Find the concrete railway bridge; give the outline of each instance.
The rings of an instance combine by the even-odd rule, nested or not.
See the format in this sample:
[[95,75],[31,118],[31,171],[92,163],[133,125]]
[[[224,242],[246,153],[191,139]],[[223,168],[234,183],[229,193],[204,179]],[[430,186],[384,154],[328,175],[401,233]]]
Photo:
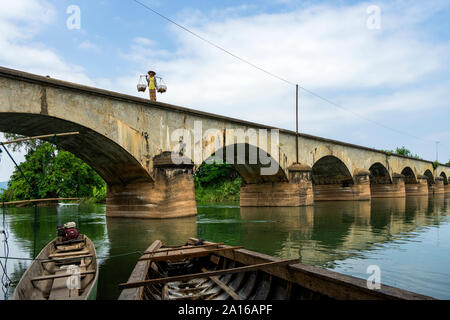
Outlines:
[[199,166],[213,155],[232,163],[243,179],[240,206],[295,206],[312,205],[314,201],[337,200],[357,200],[366,201],[372,198],[441,195],[450,192],[449,179],[450,167],[441,165],[434,169],[432,162],[405,157],[346,143],[303,134],[298,135],[298,158],[297,162],[295,132],[139,98],[39,76],[0,67],[0,132],[9,132],[28,136],[77,131],[79,135],[58,138],[57,145],[88,163],[107,182],[107,217],[166,218],[193,215],[197,213],[194,189],[193,174]]

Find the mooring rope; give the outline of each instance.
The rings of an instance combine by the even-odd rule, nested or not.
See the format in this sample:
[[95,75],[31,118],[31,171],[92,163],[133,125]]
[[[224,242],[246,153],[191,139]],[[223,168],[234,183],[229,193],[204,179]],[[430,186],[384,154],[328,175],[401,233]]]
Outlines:
[[[109,259],[126,256],[136,254],[144,255],[144,251],[135,251],[131,252],[128,252],[126,253],[109,256],[98,256],[96,257],[98,260]],[[34,261],[48,261],[48,258],[35,258],[15,257],[6,257],[10,260],[15,260]],[[4,257],[0,256],[0,259],[7,258],[5,257]]]
[[[9,234],[8,228],[5,215],[5,207],[6,206],[2,205],[2,224],[3,230],[0,230],[0,233],[4,236],[3,243],[3,251],[4,256],[0,258],[0,267],[2,271],[1,281],[2,287],[2,291],[4,295],[4,299],[7,300],[8,298],[8,290],[12,283],[12,281],[9,277],[7,269],[7,265],[9,257],[9,246],[8,242]],[[4,259],[4,264],[2,260],[2,259]]]

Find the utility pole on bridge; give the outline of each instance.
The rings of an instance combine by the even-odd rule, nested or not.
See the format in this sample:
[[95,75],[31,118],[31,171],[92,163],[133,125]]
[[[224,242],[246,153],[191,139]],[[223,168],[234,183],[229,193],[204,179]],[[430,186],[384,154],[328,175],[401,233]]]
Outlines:
[[434,142],[436,143],[436,161],[440,161],[438,159],[438,144],[441,142],[438,141]]
[[298,144],[298,93],[299,87],[297,83],[296,85],[296,163],[299,163]]

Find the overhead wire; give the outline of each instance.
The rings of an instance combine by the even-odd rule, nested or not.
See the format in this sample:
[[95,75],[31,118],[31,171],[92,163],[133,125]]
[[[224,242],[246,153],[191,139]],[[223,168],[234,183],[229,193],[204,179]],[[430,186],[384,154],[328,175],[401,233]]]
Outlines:
[[[184,26],[178,23],[172,19],[152,8],[146,4],[138,0],[132,0],[136,3],[164,19],[175,25],[194,36],[214,47],[239,60],[255,68],[264,73],[292,86],[297,86],[294,82],[288,80],[255,64],[250,61],[239,56],[233,53],[219,45],[204,37]],[[437,142],[435,141],[422,138],[405,131],[390,127],[382,123],[369,118],[365,117],[358,113],[350,110],[342,106],[323,96],[318,94],[311,90],[299,85],[299,88],[313,96],[339,109],[352,114],[355,116],[391,131],[395,132],[399,134],[405,135],[415,139],[427,142]]]

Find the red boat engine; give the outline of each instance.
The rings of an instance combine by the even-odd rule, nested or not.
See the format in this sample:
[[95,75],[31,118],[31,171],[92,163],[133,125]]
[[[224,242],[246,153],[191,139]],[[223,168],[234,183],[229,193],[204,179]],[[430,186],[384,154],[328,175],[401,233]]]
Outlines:
[[67,241],[77,239],[79,234],[78,235],[78,231],[76,228],[76,223],[74,222],[69,222],[65,224],[57,226],[57,235],[62,238],[62,241]]

